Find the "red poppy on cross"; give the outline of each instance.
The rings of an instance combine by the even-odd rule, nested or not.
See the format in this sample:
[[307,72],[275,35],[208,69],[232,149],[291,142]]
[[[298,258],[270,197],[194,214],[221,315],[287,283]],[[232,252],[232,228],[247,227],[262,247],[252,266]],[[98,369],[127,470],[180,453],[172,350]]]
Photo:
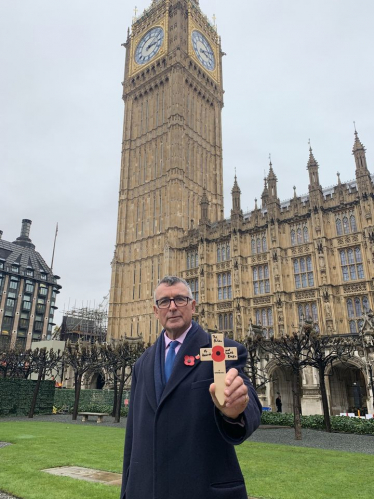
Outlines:
[[216,386],[215,395],[220,405],[223,406],[225,401],[224,391],[226,387],[225,381],[226,373],[226,369],[225,360],[235,360],[238,358],[237,353],[237,347],[224,347],[224,335],[220,333],[212,333],[212,348],[204,348],[200,349],[200,361],[213,361],[214,381]]

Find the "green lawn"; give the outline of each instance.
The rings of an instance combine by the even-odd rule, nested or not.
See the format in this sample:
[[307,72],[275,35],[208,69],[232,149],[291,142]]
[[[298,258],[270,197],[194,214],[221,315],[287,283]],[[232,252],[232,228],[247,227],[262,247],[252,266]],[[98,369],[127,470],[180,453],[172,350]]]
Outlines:
[[[119,493],[118,487],[89,483],[64,477],[58,477],[39,472],[41,469],[59,466],[74,465],[116,472],[121,472],[124,433],[123,429],[111,428],[103,426],[89,426],[29,421],[31,422],[0,422],[0,440],[16,444],[0,449],[0,489],[26,499],[118,499]],[[374,456],[359,454],[246,442],[238,448],[238,454],[247,485],[248,493],[253,496],[270,499],[350,499],[357,497],[361,499],[372,498],[374,494],[374,481],[371,473],[374,468]]]

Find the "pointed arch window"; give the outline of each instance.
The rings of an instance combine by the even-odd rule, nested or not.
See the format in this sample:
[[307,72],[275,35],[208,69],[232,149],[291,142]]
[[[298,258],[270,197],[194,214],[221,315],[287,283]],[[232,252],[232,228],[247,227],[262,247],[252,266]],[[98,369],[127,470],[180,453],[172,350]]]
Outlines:
[[267,240],[266,233],[265,233],[254,236],[252,236],[251,241],[251,251],[252,255],[257,254],[268,251],[267,250]]
[[310,256],[301,258],[294,259],[293,263],[295,284],[296,289],[314,286],[314,279],[312,261]]
[[230,258],[230,242],[225,242],[217,244],[217,263],[223,262],[229,260]]
[[340,250],[340,259],[342,271],[343,281],[346,281],[360,279],[364,279],[364,270],[363,268],[361,251],[359,247]]
[[255,295],[267,293],[270,293],[270,288],[269,273],[268,264],[264,264],[266,265],[261,265],[253,267],[252,271],[253,279],[254,293]]
[[218,299],[221,300],[231,299],[232,297],[231,273],[231,272],[229,272],[225,273],[217,274],[218,286]]
[[342,233],[342,225],[341,220],[342,219],[338,218],[336,220],[336,228],[337,234],[338,236],[342,235],[343,231]]
[[259,238],[257,238],[257,253],[261,253],[261,239]]
[[353,232],[357,232],[357,230],[356,219],[354,215],[352,214],[350,217],[350,221],[351,231]]
[[343,219],[343,230],[344,234],[349,234],[350,232],[349,228],[348,217],[344,216]]
[[198,251],[196,250],[191,251],[187,252],[187,270],[192,269],[198,267]]
[[294,230],[291,230],[291,243],[293,246],[296,245],[296,241],[295,232]]
[[290,231],[291,243],[292,246],[303,244],[309,242],[309,232],[307,224],[300,224],[300,225],[292,227]]
[[267,237],[263,236],[262,241],[262,251],[265,252],[267,251],[267,243],[266,238]]
[[318,323],[318,311],[317,304],[314,302],[309,302],[305,303],[302,303],[298,305],[298,318],[301,323],[303,317],[307,320],[312,320],[314,324]]
[[251,243],[251,252],[252,254],[256,254],[256,243],[254,238],[252,238]]
[[357,296],[355,297],[351,297],[346,300],[348,318],[349,320],[349,328],[351,333],[358,333],[361,326],[363,322],[362,319],[363,314],[369,310],[370,308],[368,296]]

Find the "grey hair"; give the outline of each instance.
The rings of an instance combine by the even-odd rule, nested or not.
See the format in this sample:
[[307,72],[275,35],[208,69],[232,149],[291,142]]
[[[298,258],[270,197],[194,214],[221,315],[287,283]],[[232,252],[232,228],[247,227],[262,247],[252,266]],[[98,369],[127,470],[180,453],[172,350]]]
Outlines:
[[191,289],[187,281],[182,278],[175,276],[165,276],[157,285],[154,291],[154,302],[156,302],[156,292],[158,288],[161,284],[165,284],[168,286],[172,286],[176,284],[181,283],[185,285],[188,291],[188,294],[189,298],[193,299],[193,297]]

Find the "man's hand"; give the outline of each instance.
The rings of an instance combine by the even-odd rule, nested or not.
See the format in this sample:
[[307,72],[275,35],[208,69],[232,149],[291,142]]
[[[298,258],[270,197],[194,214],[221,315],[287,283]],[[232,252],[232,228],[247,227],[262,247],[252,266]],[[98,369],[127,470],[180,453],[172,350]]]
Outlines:
[[221,406],[215,396],[215,384],[211,383],[209,390],[213,401],[217,408],[226,416],[235,420],[241,413],[243,413],[249,401],[248,389],[243,380],[238,374],[238,369],[232,368],[227,372],[225,381],[226,387],[224,391],[225,397],[225,402],[223,406]]

